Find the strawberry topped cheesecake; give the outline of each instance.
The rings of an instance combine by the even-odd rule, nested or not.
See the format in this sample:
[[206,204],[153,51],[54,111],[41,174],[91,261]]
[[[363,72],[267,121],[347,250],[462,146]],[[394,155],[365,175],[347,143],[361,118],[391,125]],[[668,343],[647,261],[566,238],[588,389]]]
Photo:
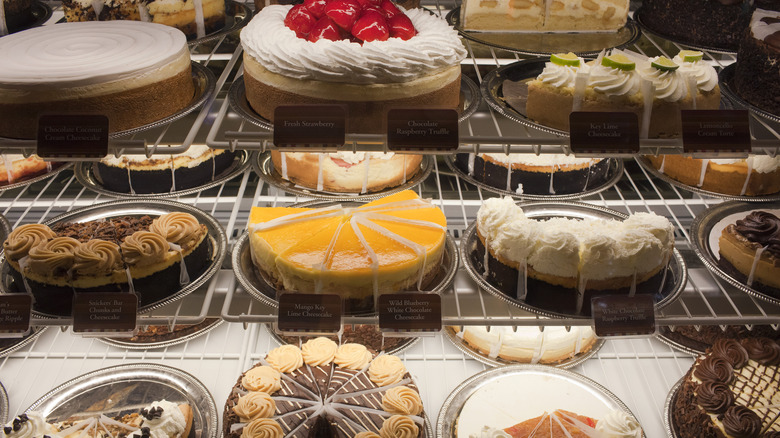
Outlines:
[[244,77],[247,99],[252,107],[260,116],[273,121],[275,107],[282,105],[319,104],[336,104],[345,106],[348,132],[384,132],[384,120],[388,109],[416,107],[456,109],[460,93],[460,63],[466,53],[456,31],[444,21],[422,9],[405,10],[388,0],[307,0],[299,5],[272,5],[264,8],[240,34],[244,53]]

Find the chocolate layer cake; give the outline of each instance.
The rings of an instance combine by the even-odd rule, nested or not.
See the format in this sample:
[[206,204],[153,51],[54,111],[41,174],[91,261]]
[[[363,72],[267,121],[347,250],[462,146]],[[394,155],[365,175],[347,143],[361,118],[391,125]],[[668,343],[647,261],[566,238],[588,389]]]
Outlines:
[[754,326],[749,329],[745,326],[735,325],[731,325],[724,328],[720,326],[703,326],[699,327],[691,326],[678,326],[673,329],[666,327],[660,327],[660,333],[667,338],[673,341],[692,349],[703,352],[720,339],[738,339],[764,337],[769,338],[776,341],[780,340],[780,330],[776,330],[768,325],[762,325]]
[[754,211],[724,229],[719,239],[719,256],[718,265],[729,275],[753,289],[774,297],[780,298],[780,218],[769,212],[763,211]]
[[[757,107],[776,115],[780,115],[780,13],[761,9],[757,9],[751,18],[749,30],[742,39],[739,48],[734,79],[734,83],[737,93],[744,99]],[[775,10],[780,9],[780,5],[776,5]]]
[[175,190],[184,190],[199,186],[213,180],[224,172],[234,163],[235,153],[224,149],[213,150],[205,146],[191,146],[186,153],[173,155],[155,154],[148,158],[144,155],[125,155],[118,157],[109,156],[96,163],[93,168],[94,176],[105,188],[116,192],[141,194],[158,193],[165,193]]
[[4,251],[14,281],[11,286],[13,292],[31,292],[35,300],[34,309],[40,312],[57,315],[70,315],[73,292],[136,292],[139,298],[139,306],[145,306],[166,298],[203,273],[212,255],[212,244],[205,227],[191,214],[177,212],[165,214],[156,218],[127,216],[100,221],[55,224],[52,228],[41,224],[29,224],[16,228],[4,242]]
[[286,345],[273,350],[251,369],[241,375],[228,398],[223,415],[223,438],[233,438],[257,436],[276,437],[356,437],[371,433],[386,437],[422,437],[424,428],[424,412],[418,389],[399,358],[389,355],[375,356],[360,344],[344,344],[340,346],[325,338],[317,338],[304,343],[302,348]]
[[477,180],[495,188],[519,194],[545,195],[550,194],[575,194],[604,184],[607,179],[610,163],[609,159],[585,159],[553,154],[540,155],[526,154],[457,154],[455,161],[457,167]]
[[674,425],[678,438],[721,438],[725,436],[751,438],[772,438],[780,436],[780,407],[777,402],[780,397],[780,345],[775,341],[765,338],[753,338],[741,340],[719,339],[706,354],[698,358],[685,377],[674,402],[672,411]]
[[[354,325],[345,325],[340,339],[336,336],[327,337],[336,343],[355,343],[364,345],[374,354],[379,352],[390,351],[404,344],[413,340],[414,338],[384,337],[378,327],[378,326],[370,324],[358,324]],[[299,346],[303,343],[315,338],[315,336],[288,336],[280,335],[279,337],[288,344]]]

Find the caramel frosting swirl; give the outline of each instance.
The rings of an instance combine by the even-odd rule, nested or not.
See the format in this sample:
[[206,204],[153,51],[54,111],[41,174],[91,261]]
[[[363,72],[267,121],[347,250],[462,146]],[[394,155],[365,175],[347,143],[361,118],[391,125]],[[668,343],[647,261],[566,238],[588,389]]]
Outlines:
[[268,393],[264,392],[252,391],[245,395],[240,397],[237,404],[233,407],[233,411],[238,415],[242,422],[248,422],[260,418],[269,418],[273,416],[276,410],[276,405],[274,400]]
[[282,428],[276,421],[268,418],[255,419],[249,423],[242,429],[241,438],[282,438],[284,435]]
[[780,365],[780,345],[768,338],[763,337],[759,338],[747,338],[742,341],[742,345],[747,352],[749,358],[765,366]]
[[284,345],[270,351],[265,359],[272,367],[281,372],[286,373],[292,372],[303,366],[303,359],[301,350],[297,346],[291,345]]
[[241,379],[241,383],[244,388],[249,391],[257,391],[272,394],[280,389],[281,389],[281,376],[278,371],[268,366],[258,366],[247,371]]
[[376,357],[369,367],[368,374],[371,381],[379,386],[385,386],[397,383],[401,381],[406,371],[405,367],[399,358],[395,356],[386,354]]
[[724,358],[716,356],[708,356],[698,363],[694,372],[694,376],[703,382],[714,382],[729,383],[733,377],[733,369],[730,363]]
[[329,364],[333,362],[338,346],[335,342],[325,337],[318,337],[308,341],[302,345],[301,354],[304,362],[310,366],[319,366]]
[[29,269],[36,274],[47,276],[60,273],[67,271],[73,266],[74,260],[74,254],[76,250],[81,244],[78,240],[68,237],[56,237],[30,249],[29,254]]
[[423,410],[422,401],[418,392],[413,389],[406,386],[398,386],[388,390],[382,398],[382,407],[385,411],[393,414],[408,415],[419,415]]
[[355,435],[353,438],[382,438],[377,434],[373,432],[368,431],[364,431]]
[[413,438],[418,436],[419,432],[419,428],[410,417],[401,415],[394,415],[384,421],[380,430],[380,434],[381,438]]
[[41,243],[58,236],[47,226],[40,224],[26,224],[17,228],[10,233],[3,245],[4,252],[9,260],[16,261],[28,255],[30,250]]
[[169,248],[168,243],[163,236],[149,231],[137,231],[125,239],[121,246],[122,253],[127,264],[138,267],[149,266],[164,260]]
[[749,359],[748,353],[739,342],[732,339],[722,338],[715,342],[712,347],[712,354],[719,356],[727,360],[734,369],[741,368],[746,365]]
[[768,247],[767,250],[775,256],[780,257],[780,218],[768,212],[762,211],[755,211],[747,215],[744,219],[736,220],[735,230],[750,241],[758,244],[763,247]]
[[372,355],[364,345],[355,343],[347,343],[341,345],[338,349],[334,357],[334,362],[340,367],[352,370],[361,370],[371,361]]
[[160,216],[153,221],[150,230],[164,237],[167,241],[181,246],[187,248],[194,246],[200,238],[201,232],[201,226],[195,217],[190,214],[182,212],[172,212]]
[[761,431],[762,423],[758,415],[746,407],[739,405],[735,405],[728,409],[723,416],[722,421],[724,429],[728,435],[737,438],[746,438],[757,437]]
[[81,244],[76,250],[74,254],[74,262],[73,267],[76,273],[80,275],[106,275],[110,274],[114,271],[123,269],[123,264],[119,246],[112,242],[96,239],[94,239]]
[[709,413],[716,414],[723,414],[734,402],[734,396],[728,385],[720,382],[705,382],[698,386],[696,393],[697,397],[697,404]]

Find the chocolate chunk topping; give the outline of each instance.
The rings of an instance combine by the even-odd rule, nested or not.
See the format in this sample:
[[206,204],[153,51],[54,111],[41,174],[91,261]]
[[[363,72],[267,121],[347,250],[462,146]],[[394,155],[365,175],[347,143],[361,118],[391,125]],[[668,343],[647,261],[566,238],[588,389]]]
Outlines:
[[732,339],[721,339],[716,341],[712,348],[713,354],[723,358],[729,362],[733,368],[742,368],[748,361],[749,357],[748,353],[739,342]]
[[709,413],[716,414],[723,414],[734,402],[734,396],[727,384],[716,382],[703,382],[697,389],[697,403]]
[[[163,408],[159,406],[146,410],[145,408],[141,410],[141,415],[147,419],[150,420],[161,417],[163,412]],[[143,433],[143,428],[142,431]]]
[[717,382],[726,384],[730,383],[733,377],[733,368],[729,362],[725,359],[717,356],[709,356],[698,362],[694,372],[694,376],[703,382]]
[[50,227],[58,236],[71,237],[80,241],[85,242],[94,239],[98,239],[110,241],[119,244],[123,242],[126,237],[140,230],[148,230],[153,220],[150,216],[133,217],[129,216],[125,216],[102,221],[92,221],[81,223],[59,223]]
[[730,435],[736,438],[748,438],[757,437],[761,430],[761,421],[757,414],[743,406],[736,405],[728,409],[724,415],[722,420],[725,431]]
[[7,435],[11,434],[13,431],[12,427],[8,426],[5,426],[4,429],[4,433]]
[[762,365],[768,366],[773,365],[780,365],[780,345],[767,338],[754,338],[752,339],[746,339],[742,341],[742,345],[748,353],[749,358],[757,362]]
[[[767,248],[767,251],[780,258],[780,218],[770,213],[762,211],[755,211],[746,216],[744,219],[736,221],[735,230],[750,241]],[[780,34],[779,39],[778,43],[780,43]]]

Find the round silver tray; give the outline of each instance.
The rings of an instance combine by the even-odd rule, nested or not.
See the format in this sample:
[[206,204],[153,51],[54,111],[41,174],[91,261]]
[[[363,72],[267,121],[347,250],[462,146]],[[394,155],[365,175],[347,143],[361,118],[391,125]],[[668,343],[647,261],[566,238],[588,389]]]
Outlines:
[[193,61],[191,63],[193,84],[195,88],[195,93],[192,100],[186,107],[171,115],[145,125],[125,130],[110,133],[109,138],[115,138],[122,137],[138,133],[144,131],[160,127],[178,120],[202,106],[214,91],[216,80],[214,74],[206,67],[197,62]]
[[192,433],[201,438],[215,438],[219,436],[216,404],[210,392],[197,378],[179,369],[159,364],[135,363],[104,368],[83,375],[66,382],[50,391],[29,406],[25,412],[38,411],[51,422],[61,421],[76,415],[101,414],[111,417],[137,411],[154,401],[165,400],[179,404],[188,403],[193,410]]
[[27,179],[20,180],[11,184],[3,185],[0,186],[0,192],[24,187],[53,177],[64,170],[71,168],[74,164],[61,162],[52,164],[52,170],[43,174]]
[[[244,78],[242,76],[235,79],[231,85],[228,92],[228,101],[231,109],[244,119],[249,122],[261,128],[268,130],[273,130],[273,123],[256,113],[247,100]],[[481,100],[478,86],[472,80],[465,76],[461,76],[461,101],[458,108],[459,116],[458,121],[462,122],[475,113]]]
[[[616,396],[603,386],[584,376],[570,371],[548,366],[523,364],[506,366],[488,369],[469,378],[459,385],[445,400],[439,414],[436,427],[436,437],[441,438],[469,436],[470,432],[479,436],[479,430],[457,433],[457,429],[464,426],[459,418],[470,399],[476,395],[474,405],[480,404],[483,409],[473,408],[483,421],[482,426],[507,427],[556,409],[562,409],[594,418],[599,418],[613,410],[623,411],[639,423],[631,410]],[[503,406],[511,406],[511,409],[497,409],[498,403],[492,406],[480,393],[484,387],[501,382],[506,384],[499,390],[491,391],[492,396],[498,398]],[[514,422],[510,424],[497,424],[497,418],[505,417],[524,409],[529,412],[526,416],[507,419]]]
[[655,336],[658,340],[670,347],[676,350],[693,356],[697,356],[704,353],[704,351],[701,351],[678,342],[671,338],[666,335],[663,331],[669,329],[665,327],[661,327]]
[[[163,300],[143,306],[139,306],[138,313],[146,313],[162,307],[183,298],[197,289],[208,281],[212,276],[218,272],[226,253],[226,238],[225,233],[218,221],[198,208],[174,201],[158,199],[143,198],[142,202],[138,199],[132,199],[118,200],[95,205],[71,211],[43,223],[49,226],[62,222],[83,222],[108,218],[126,216],[140,216],[144,215],[157,216],[171,212],[185,212],[194,216],[200,223],[205,225],[211,242],[211,262],[201,275],[179,290]],[[0,255],[1,277],[2,291],[9,291],[11,276],[8,272],[10,268],[5,259],[4,255]],[[52,315],[44,314],[33,310],[33,314],[43,317],[51,317]]]
[[665,430],[668,438],[678,438],[678,434],[675,425],[674,427],[673,412],[673,407],[675,404],[677,395],[686,377],[683,377],[671,388],[664,405],[664,413],[663,418]]
[[46,326],[33,326],[29,334],[21,338],[16,339],[16,343],[0,350],[0,357],[3,357],[23,348],[31,343],[36,339],[46,330]]
[[726,200],[730,200],[748,202],[761,202],[780,201],[780,193],[771,194],[769,195],[747,196],[723,194],[688,185],[676,180],[661,172],[653,166],[645,156],[637,156],[635,159],[639,165],[645,169],[649,174],[658,179],[683,190],[703,195],[720,198]]
[[692,246],[696,254],[706,267],[740,291],[759,299],[767,301],[776,305],[780,305],[780,298],[767,295],[748,286],[726,272],[718,265],[719,255],[718,239],[726,226],[743,218],[752,211],[761,210],[774,210],[774,214],[780,216],[780,204],[776,203],[763,204],[745,203],[734,201],[729,201],[708,208],[696,217],[692,223],[690,233]]
[[424,155],[418,172],[400,186],[392,187],[375,192],[360,194],[340,193],[315,190],[298,185],[282,177],[276,170],[273,164],[270,151],[256,154],[252,161],[252,169],[263,181],[286,192],[303,197],[331,200],[345,200],[349,201],[370,200],[382,197],[415,187],[424,181],[431,173],[435,157],[430,155]]
[[[12,227],[4,215],[0,214],[0,242],[5,242],[5,241],[12,230]],[[0,245],[0,252],[3,252],[3,247]]]
[[610,165],[607,180],[602,184],[577,193],[563,194],[519,194],[513,191],[509,191],[494,187],[476,179],[456,166],[454,161],[455,155],[447,155],[444,158],[446,164],[457,176],[471,184],[488,191],[502,195],[525,200],[570,200],[582,198],[587,196],[594,195],[607,190],[614,186],[622,177],[624,172],[624,167],[623,160],[618,158],[610,158]]
[[[264,304],[275,308],[279,306],[276,297],[277,290],[272,280],[264,273],[256,269],[251,259],[251,250],[249,240],[249,233],[245,232],[240,236],[233,249],[231,261],[235,276],[245,291],[253,297]],[[453,282],[458,269],[458,257],[456,244],[453,238],[447,233],[445,243],[445,250],[441,264],[442,268],[426,291],[433,292],[445,292]],[[323,207],[331,205],[335,202],[312,201],[292,205],[292,207]],[[347,207],[351,204],[343,202]],[[357,205],[362,203],[353,203]]]
[[8,419],[9,409],[9,403],[7,393],[1,382],[0,384],[0,422],[6,423]]
[[225,0],[225,25],[220,29],[207,34],[203,37],[190,40],[188,44],[190,47],[215,40],[223,37],[231,33],[244,27],[252,18],[252,11],[243,3],[231,0]]
[[[52,8],[47,3],[40,1],[34,1],[31,3],[30,20],[20,28],[15,28],[8,33],[11,34],[43,25],[52,15]],[[5,35],[0,35],[1,37]]]
[[776,123],[780,123],[780,115],[773,114],[767,111],[757,107],[742,98],[736,90],[733,82],[736,68],[736,64],[731,64],[722,69],[719,75],[719,82],[722,93],[737,105],[746,109],[748,109],[755,114]]
[[[589,319],[589,316],[578,314],[557,312],[553,310],[538,307],[508,296],[486,280],[474,262],[472,254],[476,249],[476,244],[478,240],[475,221],[463,234],[460,247],[462,261],[466,271],[479,287],[498,298],[506,302],[538,315],[550,318],[566,318]],[[628,216],[613,210],[599,206],[575,202],[535,202],[535,203],[519,203],[527,217],[542,219],[552,217],[607,219],[625,220]],[[667,267],[666,280],[664,289],[654,295],[656,309],[660,310],[677,299],[684,289],[687,282],[687,266],[680,252],[675,248],[672,256]]]
[[458,30],[463,37],[474,42],[524,55],[541,56],[562,52],[573,52],[581,56],[597,55],[601,50],[628,46],[638,40],[641,35],[639,27],[632,19],[628,18],[625,25],[616,32],[517,32],[507,31],[473,31],[465,30],[460,26],[461,16],[461,7],[457,7],[446,15],[446,21]]
[[649,26],[644,18],[646,11],[644,7],[640,6],[634,13],[633,17],[642,29],[642,32],[646,32],[656,36],[682,45],[689,48],[701,51],[712,52],[727,54],[736,54],[736,49],[732,49],[720,47],[698,44],[691,43],[684,38],[676,37],[665,34],[663,30],[654,29],[652,26]]
[[[492,358],[480,352],[467,343],[456,334],[451,327],[444,327],[443,331],[447,339],[460,350],[468,356],[486,365],[493,367],[499,367],[508,365],[523,364],[520,362],[510,361],[498,357]],[[606,339],[601,338],[596,340],[590,350],[583,354],[578,354],[573,357],[555,364],[538,364],[545,366],[551,366],[562,369],[569,369],[578,366],[598,353],[606,341]]]
[[106,344],[131,350],[143,350],[159,348],[164,348],[180,344],[194,339],[206,334],[221,325],[224,321],[219,318],[214,318],[214,321],[192,333],[173,339],[164,341],[148,342],[133,342],[128,339],[122,338],[98,338],[98,340]]
[[[404,341],[394,348],[382,351],[387,354],[397,355],[408,349],[420,341],[420,337],[409,337]],[[263,324],[266,330],[274,341],[281,345],[286,345],[287,343],[273,328],[271,324]]]
[[250,165],[250,152],[242,150],[237,150],[232,164],[221,173],[215,176],[213,180],[207,182],[199,186],[182,190],[178,190],[160,193],[146,193],[142,194],[134,193],[115,192],[104,187],[95,176],[92,168],[97,164],[93,162],[83,162],[77,163],[74,171],[77,181],[87,188],[95,192],[112,197],[133,198],[142,198],[147,197],[162,198],[186,196],[197,194],[204,190],[220,185],[243,173]]

